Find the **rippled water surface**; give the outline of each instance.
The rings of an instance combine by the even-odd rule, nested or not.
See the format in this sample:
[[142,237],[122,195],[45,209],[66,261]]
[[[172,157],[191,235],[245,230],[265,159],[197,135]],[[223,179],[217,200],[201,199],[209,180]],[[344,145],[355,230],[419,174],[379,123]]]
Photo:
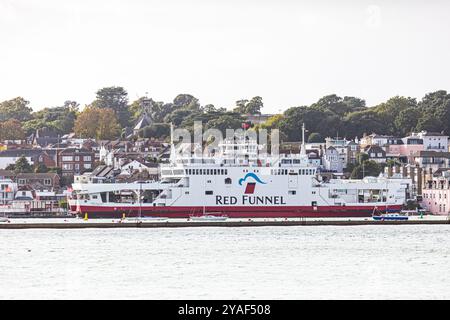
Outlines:
[[399,226],[351,226],[343,227],[321,226],[233,228],[128,229],[28,230],[0,230],[0,299],[30,298],[35,299],[225,299],[401,299],[450,298],[450,226],[443,225]]

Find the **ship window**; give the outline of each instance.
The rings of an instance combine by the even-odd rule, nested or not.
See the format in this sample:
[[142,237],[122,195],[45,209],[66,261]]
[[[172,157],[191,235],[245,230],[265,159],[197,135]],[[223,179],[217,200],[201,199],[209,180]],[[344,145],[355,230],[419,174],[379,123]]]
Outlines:
[[205,191],[205,195],[213,195],[213,191]]
[[225,180],[225,184],[232,184],[232,179],[230,178],[226,178]]
[[311,204],[314,208],[315,207],[317,206],[317,202],[316,201],[312,201]]
[[228,173],[228,171],[229,170],[225,169],[225,175],[229,174]]
[[295,190],[292,190],[288,191],[288,194],[291,195],[295,195],[296,193],[296,191]]
[[211,183],[211,180],[207,180],[207,183]]

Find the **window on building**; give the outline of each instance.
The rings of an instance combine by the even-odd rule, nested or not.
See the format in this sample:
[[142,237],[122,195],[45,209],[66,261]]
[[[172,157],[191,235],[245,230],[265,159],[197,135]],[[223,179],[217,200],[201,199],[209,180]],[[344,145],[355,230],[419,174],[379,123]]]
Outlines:
[[45,179],[44,181],[44,185],[51,185],[51,179]]
[[91,161],[91,156],[85,156],[83,157],[84,161]]
[[62,161],[73,161],[73,156],[63,156],[62,159]]

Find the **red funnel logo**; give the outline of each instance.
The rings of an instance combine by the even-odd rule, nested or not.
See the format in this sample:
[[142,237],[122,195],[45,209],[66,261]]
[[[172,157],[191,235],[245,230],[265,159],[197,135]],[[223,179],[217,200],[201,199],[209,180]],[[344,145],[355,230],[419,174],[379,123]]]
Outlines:
[[253,194],[255,189],[256,183],[252,182],[248,183],[247,183],[245,191],[245,194]]

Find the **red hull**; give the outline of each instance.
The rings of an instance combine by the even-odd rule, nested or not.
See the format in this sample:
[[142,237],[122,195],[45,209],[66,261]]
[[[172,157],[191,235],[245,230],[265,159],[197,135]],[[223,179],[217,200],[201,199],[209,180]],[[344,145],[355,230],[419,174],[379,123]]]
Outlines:
[[[308,217],[370,217],[376,207],[381,212],[387,209],[385,206],[381,207],[373,206],[326,206],[314,208],[310,206],[257,206],[224,206],[222,207],[206,207],[205,210],[208,214],[226,215],[231,218],[253,218]],[[204,207],[154,207],[130,208],[124,207],[84,206],[79,207],[78,215],[83,216],[87,213],[89,218],[121,218],[125,214],[126,217],[134,217],[140,215],[146,217],[188,218],[192,215],[198,215],[203,213]],[[402,205],[388,206],[388,210],[401,210]],[[71,207],[72,212],[76,212],[76,205]]]

